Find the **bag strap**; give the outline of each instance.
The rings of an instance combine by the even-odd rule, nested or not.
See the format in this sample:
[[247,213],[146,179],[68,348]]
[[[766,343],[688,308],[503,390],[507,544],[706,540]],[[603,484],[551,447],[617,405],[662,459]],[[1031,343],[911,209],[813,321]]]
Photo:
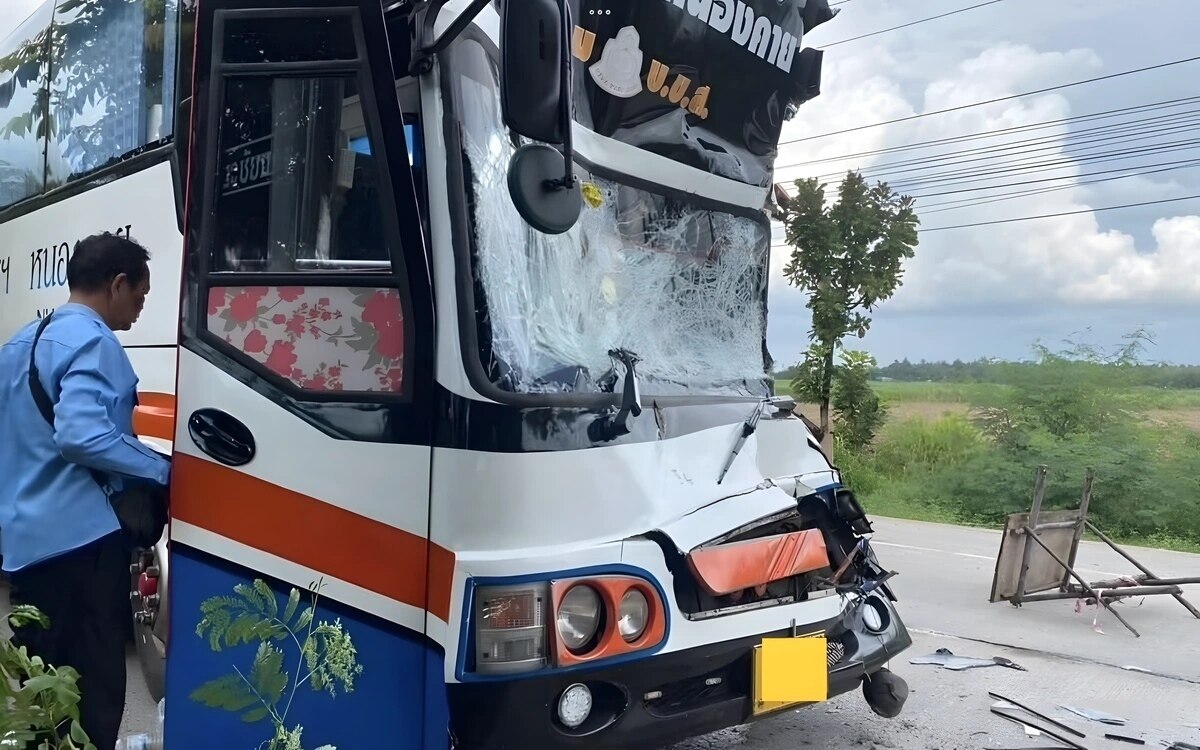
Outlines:
[[33,399],[39,411],[43,417],[53,428],[54,424],[54,406],[41,381],[40,372],[36,363],[36,356],[37,345],[39,340],[52,319],[53,311],[43,318],[36,332],[31,349],[29,367],[29,385]]
[[[53,312],[49,312],[42,320],[35,334],[31,348],[29,367],[29,385],[33,399],[41,415],[54,431],[54,403],[42,384],[40,371],[36,363],[36,354],[38,342],[53,317]],[[101,472],[88,467],[89,472],[106,496],[111,495],[111,488]]]

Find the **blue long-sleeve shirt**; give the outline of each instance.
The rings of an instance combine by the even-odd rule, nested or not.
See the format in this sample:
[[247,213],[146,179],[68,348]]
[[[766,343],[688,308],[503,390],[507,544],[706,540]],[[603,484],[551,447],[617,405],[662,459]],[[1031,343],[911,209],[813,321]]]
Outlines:
[[95,311],[83,305],[69,303],[58,309],[39,341],[36,354],[43,387],[55,404],[54,429],[42,417],[29,390],[29,356],[38,323],[30,323],[0,349],[0,549],[4,570],[12,572],[78,548],[118,530],[120,525],[105,494],[88,469],[104,473],[112,490],[121,490],[127,481],[146,481],[166,485],[171,463],[134,438],[132,423],[138,379],[120,342]]

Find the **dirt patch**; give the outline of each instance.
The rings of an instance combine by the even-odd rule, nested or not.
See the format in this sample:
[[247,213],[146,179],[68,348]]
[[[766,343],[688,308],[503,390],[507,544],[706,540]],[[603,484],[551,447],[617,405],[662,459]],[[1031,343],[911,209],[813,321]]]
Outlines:
[[970,408],[969,404],[958,402],[900,402],[889,406],[889,422],[897,422],[917,418],[929,421],[933,421],[949,415],[966,415]]
[[[889,407],[888,422],[893,423],[904,421],[914,418],[920,418],[930,422],[949,415],[966,415],[971,407],[968,403],[958,402],[906,402],[892,403]],[[819,422],[820,408],[815,404],[797,404],[797,410],[813,421]],[[1200,421],[1200,410],[1195,416]]]
[[1168,426],[1177,425],[1200,433],[1200,409],[1194,408],[1181,408],[1179,409],[1165,409],[1149,410],[1145,412],[1145,418],[1148,423],[1155,425]]

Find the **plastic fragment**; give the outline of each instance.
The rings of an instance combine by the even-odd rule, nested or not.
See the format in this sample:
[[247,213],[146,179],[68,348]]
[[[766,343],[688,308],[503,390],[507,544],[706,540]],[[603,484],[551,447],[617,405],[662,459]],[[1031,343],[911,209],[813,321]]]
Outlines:
[[1126,719],[1117,716],[1093,709],[1083,708],[1060,704],[1061,708],[1089,720],[1112,725],[1122,726],[1126,724]]
[[960,671],[968,669],[1001,666],[1022,671],[1028,670],[1005,657],[993,657],[989,659],[957,656],[948,649],[940,648],[934,653],[929,655],[910,658],[910,664],[919,665],[937,665],[955,671]]

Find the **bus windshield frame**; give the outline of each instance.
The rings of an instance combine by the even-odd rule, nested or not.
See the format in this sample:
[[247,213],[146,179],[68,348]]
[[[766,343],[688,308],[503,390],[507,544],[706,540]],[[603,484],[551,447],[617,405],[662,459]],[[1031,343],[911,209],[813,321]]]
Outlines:
[[759,400],[769,395],[769,360],[765,343],[770,227],[766,214],[633,179],[575,156],[586,202],[579,225],[563,235],[544,235],[524,225],[510,202],[505,176],[510,154],[522,142],[507,132],[500,121],[498,51],[492,42],[472,28],[439,55],[455,250],[459,270],[458,297],[464,364],[473,384],[486,396],[503,403],[593,407],[618,403],[624,369],[612,354],[621,349],[634,351],[641,392],[663,403]]

